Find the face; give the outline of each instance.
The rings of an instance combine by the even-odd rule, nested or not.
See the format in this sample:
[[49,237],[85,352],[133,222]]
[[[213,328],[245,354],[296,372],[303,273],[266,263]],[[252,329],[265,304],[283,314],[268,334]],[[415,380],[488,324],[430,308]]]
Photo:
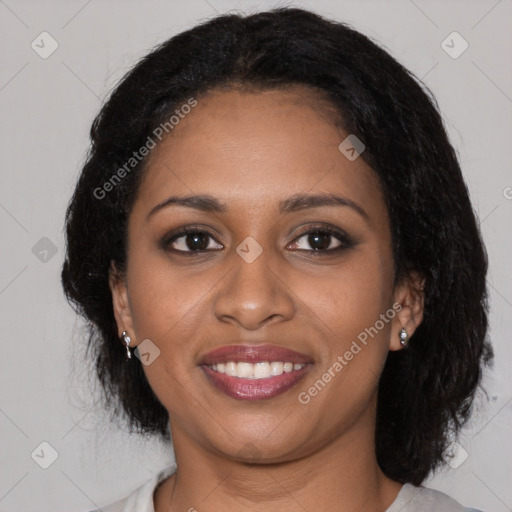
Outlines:
[[257,458],[273,461],[289,460],[313,453],[334,438],[373,430],[378,379],[389,350],[400,349],[398,331],[405,326],[410,336],[421,319],[421,309],[408,281],[394,288],[391,236],[386,206],[373,170],[359,157],[340,151],[339,144],[349,135],[337,127],[330,108],[309,88],[298,87],[262,92],[214,91],[198,99],[198,104],[152,152],[129,220],[127,271],[121,279],[110,279],[119,331],[127,330],[150,364],[142,366],[152,388],[169,413],[174,441],[185,439],[208,452],[232,458],[254,457],[249,447],[257,447]]

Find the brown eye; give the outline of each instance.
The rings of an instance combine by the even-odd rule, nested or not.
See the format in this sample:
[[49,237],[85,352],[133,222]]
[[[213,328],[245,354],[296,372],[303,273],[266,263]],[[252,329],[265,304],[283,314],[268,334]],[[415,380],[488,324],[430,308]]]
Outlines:
[[[334,240],[332,235],[324,232],[317,232],[315,233],[309,233],[307,240],[309,245],[315,250],[326,250],[332,248],[331,245]],[[337,244],[340,244],[339,240]]]
[[211,234],[205,231],[196,229],[185,229],[165,240],[163,244],[166,250],[171,250],[177,252],[188,253],[201,252],[222,249],[222,245],[216,243]]
[[329,228],[317,228],[315,229],[311,229],[298,237],[295,240],[292,244],[291,248],[296,250],[323,253],[328,253],[347,248],[353,245],[353,243],[346,233]]

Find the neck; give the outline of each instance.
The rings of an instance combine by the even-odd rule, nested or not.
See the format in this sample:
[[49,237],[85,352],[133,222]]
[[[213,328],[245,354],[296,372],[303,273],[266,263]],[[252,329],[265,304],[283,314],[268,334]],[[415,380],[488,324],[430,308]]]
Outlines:
[[227,512],[244,510],[258,512],[284,512],[300,510],[334,510],[346,512],[365,510],[385,512],[396,497],[402,485],[384,476],[377,463],[374,446],[374,422],[363,418],[351,428],[307,456],[296,460],[272,464],[244,464],[218,456],[206,451],[189,437],[187,433],[174,425],[172,432],[178,471],[158,489],[155,498],[155,512],[182,510],[206,512],[220,510]]

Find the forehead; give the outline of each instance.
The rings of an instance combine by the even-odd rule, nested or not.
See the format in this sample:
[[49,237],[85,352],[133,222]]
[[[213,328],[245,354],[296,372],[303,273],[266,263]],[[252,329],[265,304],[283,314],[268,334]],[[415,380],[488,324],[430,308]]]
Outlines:
[[168,136],[150,154],[145,173],[139,192],[136,207],[150,209],[170,195],[211,194],[234,208],[259,208],[298,193],[339,193],[361,203],[373,202],[382,211],[383,201],[374,171],[360,158],[350,161],[339,149],[339,145],[349,135],[341,129],[334,107],[308,87],[291,87],[284,90],[270,90],[251,92],[236,90],[223,91],[217,90],[197,99],[197,105],[183,117]]

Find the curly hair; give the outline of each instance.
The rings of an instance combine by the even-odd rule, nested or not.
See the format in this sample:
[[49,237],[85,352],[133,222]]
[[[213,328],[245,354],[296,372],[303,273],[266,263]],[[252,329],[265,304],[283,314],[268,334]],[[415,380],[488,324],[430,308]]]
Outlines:
[[61,277],[67,299],[89,324],[88,348],[95,354],[94,363],[109,409],[123,415],[132,430],[169,440],[168,413],[150,388],[140,363],[126,365],[120,348],[108,277],[111,260],[122,273],[126,268],[127,221],[144,173],[144,158],[106,193],[96,193],[146,142],[153,129],[189,98],[200,96],[215,88],[234,86],[260,90],[305,85],[328,97],[347,133],[353,133],[367,146],[362,156],[378,177],[389,213],[396,281],[416,270],[424,279],[424,319],[410,339],[409,349],[389,353],[379,382],[376,431],[376,452],[379,465],[389,478],[418,485],[441,464],[452,433],[460,430],[469,417],[485,364],[492,362],[492,349],[486,338],[488,309],[486,284],[487,256],[457,158],[449,141],[436,102],[429,90],[380,46],[348,26],[298,8],[282,8],[246,16],[233,14],[219,16],[173,37],[154,49],[130,70],[113,91],[95,119],[90,132],[91,147],[66,213],[67,251]]

